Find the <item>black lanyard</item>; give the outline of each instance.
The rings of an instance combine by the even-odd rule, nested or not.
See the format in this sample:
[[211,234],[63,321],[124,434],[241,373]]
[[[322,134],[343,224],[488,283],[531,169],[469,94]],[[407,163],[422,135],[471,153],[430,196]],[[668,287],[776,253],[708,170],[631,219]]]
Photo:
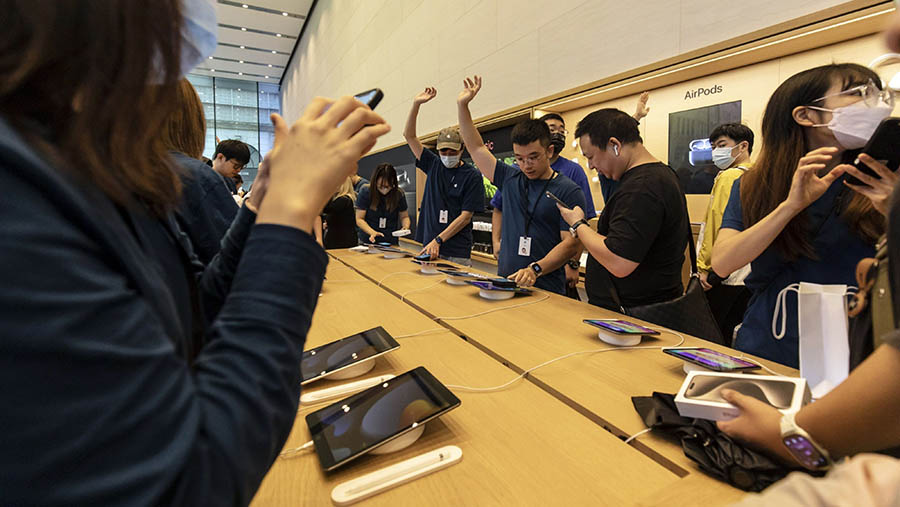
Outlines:
[[532,222],[538,206],[551,181],[557,176],[557,172],[553,171],[550,178],[547,179],[532,208],[531,212],[528,211],[528,188],[530,181],[525,175],[524,173],[521,173],[522,177],[520,181],[523,181],[519,186],[521,201],[520,205],[526,216],[526,224],[524,234],[525,238],[529,236],[530,226]]

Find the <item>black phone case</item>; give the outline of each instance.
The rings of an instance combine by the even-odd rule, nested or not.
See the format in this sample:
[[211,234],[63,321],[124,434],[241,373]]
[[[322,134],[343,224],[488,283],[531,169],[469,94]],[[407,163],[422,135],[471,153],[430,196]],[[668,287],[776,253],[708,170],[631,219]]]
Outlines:
[[[894,117],[888,117],[881,122],[875,132],[861,152],[866,154],[878,161],[884,162],[890,171],[896,171],[900,165],[900,118]],[[856,160],[853,165],[862,172],[876,179],[880,179],[876,172],[860,160]],[[856,178],[847,174],[846,182],[852,185],[868,186]]]

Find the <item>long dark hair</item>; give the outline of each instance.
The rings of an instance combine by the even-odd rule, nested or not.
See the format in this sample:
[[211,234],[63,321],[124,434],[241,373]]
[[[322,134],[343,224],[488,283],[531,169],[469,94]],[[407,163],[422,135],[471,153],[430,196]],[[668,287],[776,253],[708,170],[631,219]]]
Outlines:
[[[794,120],[792,112],[796,107],[809,105],[826,94],[833,83],[840,82],[842,90],[865,84],[871,79],[880,88],[881,80],[872,70],[858,64],[831,64],[807,70],[794,75],[779,86],[770,98],[764,113],[762,125],[762,151],[753,168],[740,178],[740,192],[744,226],[750,227],[764,218],[787,198],[798,162],[809,151],[804,128]],[[884,220],[865,196],[854,193],[841,211],[841,216],[858,235],[873,243],[884,230]],[[788,261],[792,261],[802,256],[815,259],[808,216],[805,210],[789,222],[773,243]],[[853,159],[858,151],[844,153],[845,161]]]
[[182,79],[177,86],[177,106],[171,113],[165,126],[160,132],[163,143],[167,149],[180,152],[193,158],[201,159],[205,143],[206,123],[202,103],[193,86],[187,79]]
[[179,75],[182,16],[180,0],[99,0],[88,2],[77,0],[0,0],[0,9],[11,22],[0,35],[0,112],[25,139],[58,167],[96,186],[116,203],[127,206],[140,199],[155,213],[160,215],[176,206],[181,186],[159,134],[174,106]]
[[[377,166],[373,174],[370,184],[370,209],[377,210],[380,204],[384,201],[386,210],[392,213],[398,208],[402,199],[405,199],[405,195],[399,188],[397,173],[393,165],[386,163],[382,163]],[[386,195],[382,195],[378,190],[378,181],[384,181],[391,187],[391,191]]]

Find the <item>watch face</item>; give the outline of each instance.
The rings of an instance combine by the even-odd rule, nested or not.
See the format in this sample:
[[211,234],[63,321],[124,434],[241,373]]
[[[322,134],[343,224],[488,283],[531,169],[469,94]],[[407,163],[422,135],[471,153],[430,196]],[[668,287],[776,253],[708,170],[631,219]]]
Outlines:
[[795,434],[786,437],[782,440],[793,456],[805,467],[809,469],[820,469],[826,467],[828,463],[827,459],[823,456],[809,440],[803,436]]

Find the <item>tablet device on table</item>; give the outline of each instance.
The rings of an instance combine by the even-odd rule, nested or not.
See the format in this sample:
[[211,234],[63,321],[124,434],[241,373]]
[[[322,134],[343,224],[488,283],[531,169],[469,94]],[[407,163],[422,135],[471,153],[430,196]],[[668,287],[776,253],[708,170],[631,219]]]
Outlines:
[[306,419],[322,469],[329,472],[433,419],[460,405],[460,400],[454,395],[424,367],[419,367],[308,415]]
[[615,319],[584,319],[583,322],[606,331],[622,335],[659,335],[660,333],[654,330],[625,320]]
[[450,276],[461,278],[467,278],[477,280],[487,280],[487,277],[484,276],[477,273],[468,272],[464,271],[458,271],[455,267],[451,269],[449,268],[438,268],[437,271]]
[[301,385],[320,379],[365,360],[373,358],[398,348],[400,344],[380,326],[306,351],[301,357]]
[[692,347],[681,347],[679,348],[666,348],[662,351],[667,354],[714,371],[727,372],[755,370],[760,369],[760,366],[754,363],[719,352],[708,348]]
[[481,289],[498,291],[513,292],[520,294],[529,294],[533,291],[529,289],[515,286],[514,281],[512,287],[495,285],[491,280],[478,280],[476,281],[468,280],[465,282]]

